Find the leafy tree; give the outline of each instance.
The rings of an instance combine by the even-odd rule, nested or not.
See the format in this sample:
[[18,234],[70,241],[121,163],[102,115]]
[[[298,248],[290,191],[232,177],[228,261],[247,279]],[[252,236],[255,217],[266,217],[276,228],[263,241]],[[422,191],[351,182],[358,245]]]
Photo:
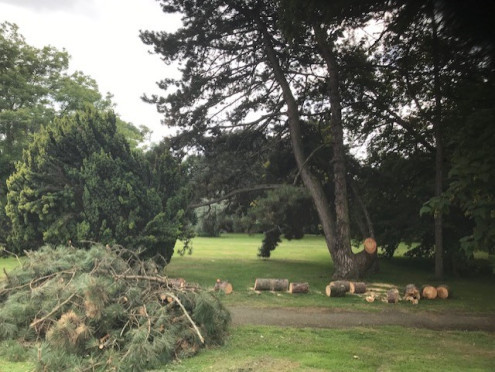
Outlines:
[[[35,48],[27,43],[16,25],[4,21],[0,26],[0,192],[0,242],[5,242],[10,226],[4,210],[6,202],[6,180],[15,169],[15,162],[20,161],[23,150],[31,140],[31,136],[38,131],[41,126],[46,125],[56,117],[71,113],[90,105],[102,110],[110,109],[113,105],[109,94],[104,98],[99,91],[96,81],[79,71],[68,74],[69,54],[65,51],[60,51],[52,47]],[[124,134],[134,149],[142,140],[147,128],[139,129],[117,117],[117,132]]]
[[[195,146],[202,135],[215,136],[230,130],[255,131],[271,134],[277,130],[290,140],[292,152],[298,168],[298,177],[307,188],[318,213],[330,253],[335,264],[337,277],[350,277],[362,275],[370,263],[367,256],[355,257],[351,250],[344,161],[343,132],[338,91],[331,88],[339,85],[335,53],[335,42],[340,30],[330,33],[320,28],[321,23],[308,21],[313,18],[327,25],[334,21],[326,18],[322,11],[326,9],[321,1],[311,7],[313,13],[308,13],[296,20],[304,31],[303,37],[293,41],[280,28],[280,4],[275,1],[229,1],[197,2],[196,1],[161,1],[164,12],[178,12],[184,15],[184,27],[174,33],[146,32],[142,34],[143,42],[152,45],[166,62],[178,61],[182,63],[182,80],[166,79],[159,84],[164,89],[169,89],[166,97],[150,96],[147,100],[158,105],[158,110],[167,114],[167,119],[181,128],[189,146]],[[334,199],[337,212],[337,223],[324,188],[309,163],[315,148],[306,153],[302,134],[306,119],[325,123],[328,128],[321,145],[333,147],[333,167]],[[333,56],[327,59],[329,50]]]
[[311,206],[311,200],[306,190],[292,186],[284,186],[268,192],[266,196],[257,199],[253,202],[253,206],[249,212],[249,216],[253,222],[254,227],[265,232],[265,237],[259,250],[258,256],[263,257],[270,257],[271,251],[275,249],[280,240],[282,234],[288,239],[301,239],[304,235],[304,228],[314,222],[314,210]]
[[117,132],[115,115],[111,113],[100,113],[93,108],[55,120],[33,136],[33,141],[24,153],[22,161],[16,165],[16,171],[7,182],[8,188],[6,212],[12,223],[12,230],[8,241],[18,253],[25,249],[36,249],[44,243],[61,244],[69,242],[81,244],[87,241],[98,241],[106,244],[117,243],[135,249],[143,246],[150,255],[159,253],[170,261],[176,240],[183,230],[187,195],[181,189],[183,180],[180,176],[179,165],[163,147],[149,153],[148,159],[138,152],[132,152],[125,138]]
[[[430,173],[434,183],[427,180],[413,179],[400,172],[396,175],[418,187],[420,181],[430,185],[429,193],[418,193],[403,205],[412,206],[422,199],[424,203],[434,195],[429,206],[435,221],[434,240],[424,238],[429,235],[422,221],[418,221],[414,228],[408,230],[417,232],[416,239],[422,243],[422,252],[428,252],[430,248],[435,248],[436,276],[443,276],[443,256],[446,251],[450,260],[457,244],[452,236],[459,238],[458,232],[465,231],[464,227],[470,226],[453,207],[447,216],[446,203],[435,203],[446,199],[442,196],[448,182],[447,171],[454,161],[459,132],[466,134],[470,132],[463,129],[467,123],[461,120],[471,109],[463,103],[463,91],[467,86],[490,80],[486,73],[491,69],[490,57],[492,49],[485,37],[479,37],[476,32],[459,32],[468,29],[476,22],[486,23],[486,17],[478,17],[478,21],[474,21],[473,14],[479,14],[479,10],[469,10],[460,16],[459,9],[464,8],[460,2],[426,1],[402,1],[392,2],[392,8],[385,18],[384,31],[374,46],[376,48],[374,59],[369,59],[361,64],[370,72],[366,80],[350,80],[351,84],[356,84],[352,91],[357,93],[353,100],[351,116],[356,115],[355,127],[358,134],[367,138],[372,163],[379,160],[395,162],[398,154],[404,158],[395,164],[406,163],[413,165],[416,159],[430,159],[430,165],[423,163],[424,174]],[[402,239],[409,240],[414,237],[402,235]],[[472,108],[479,104],[471,99]],[[397,192],[391,186],[390,196]],[[380,163],[373,163],[380,169]],[[411,168],[412,174],[419,174]],[[397,228],[396,232],[405,231]]]

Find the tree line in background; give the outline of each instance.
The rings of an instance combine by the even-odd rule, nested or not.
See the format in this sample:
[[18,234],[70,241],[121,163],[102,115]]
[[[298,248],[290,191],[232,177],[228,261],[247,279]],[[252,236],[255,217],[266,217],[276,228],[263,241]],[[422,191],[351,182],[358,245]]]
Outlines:
[[307,2],[266,0],[240,1],[160,0],[163,12],[183,14],[183,27],[172,33],[144,31],[140,38],[168,63],[178,62],[183,77],[159,82],[165,96],[143,97],[164,113],[166,124],[180,128],[178,134],[146,152],[128,144],[130,140],[139,141],[142,132],[107,111],[112,106],[110,97],[102,97],[94,81],[80,72],[67,75],[68,55],[52,48],[36,49],[27,45],[15,26],[5,23],[2,27],[0,76],[3,92],[0,105],[1,240],[21,251],[43,243],[98,241],[146,247],[170,260],[177,237],[188,238],[198,210],[200,231],[215,236],[220,230],[265,232],[259,255],[267,258],[283,236],[300,239],[305,233],[323,233],[335,268],[335,278],[359,277],[376,268],[376,255],[351,252],[351,240],[374,236],[387,255],[392,255],[401,241],[410,244],[410,255],[435,257],[435,274],[441,278],[445,267],[459,274],[469,271],[475,249],[493,251],[495,240],[495,204],[493,191],[495,159],[491,146],[495,142],[493,68],[493,35],[484,6],[474,7],[464,1],[337,1],[311,0]]

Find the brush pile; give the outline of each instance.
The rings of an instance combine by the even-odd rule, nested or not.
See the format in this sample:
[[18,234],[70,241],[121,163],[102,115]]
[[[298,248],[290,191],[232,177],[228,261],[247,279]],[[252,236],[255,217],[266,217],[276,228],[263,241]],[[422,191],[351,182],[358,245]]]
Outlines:
[[71,247],[43,248],[35,252],[29,252],[21,268],[10,272],[0,284],[0,341],[12,339],[38,347],[35,359],[36,370],[63,370],[138,371],[162,365],[172,360],[193,355],[203,346],[209,344],[222,344],[226,336],[230,317],[229,313],[213,294],[202,290],[197,286],[175,281],[159,275],[163,266],[155,260],[141,260],[138,254],[120,247],[94,246],[87,250],[76,249]]

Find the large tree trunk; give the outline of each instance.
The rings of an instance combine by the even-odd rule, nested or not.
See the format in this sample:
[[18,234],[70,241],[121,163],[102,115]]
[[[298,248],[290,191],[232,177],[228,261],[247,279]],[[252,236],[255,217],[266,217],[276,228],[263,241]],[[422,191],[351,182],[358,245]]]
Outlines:
[[335,278],[356,278],[360,277],[369,269],[376,258],[376,254],[362,254],[354,255],[351,248],[350,231],[350,225],[347,190],[342,115],[338,65],[332,41],[328,40],[326,33],[316,21],[313,26],[317,44],[321,55],[325,61],[328,74],[328,81],[327,85],[331,108],[331,117],[330,130],[332,135],[333,157],[333,170],[335,193],[336,237],[335,248],[337,254],[336,257],[339,263],[334,274]]
[[[430,8],[431,12],[432,40],[433,69],[434,77],[434,88],[435,104],[433,126],[436,151],[435,156],[435,197],[440,197],[443,191],[443,157],[442,124],[441,90],[440,81],[440,65],[437,26],[435,19],[435,15],[434,4],[432,3]],[[442,211],[436,211],[434,215],[435,256],[435,277],[440,280],[443,276],[443,215]]]
[[[340,96],[337,89],[331,90],[331,99],[338,102],[334,105],[332,101],[332,133],[334,140],[334,160],[335,203],[336,219],[321,184],[306,165],[306,158],[304,154],[298,105],[275,52],[271,38],[262,21],[258,17],[257,22],[262,35],[263,45],[269,64],[273,70],[275,78],[282,89],[284,100],[287,105],[289,128],[292,148],[301,178],[309,192],[315,205],[323,230],[328,248],[333,261],[335,270],[333,277],[337,279],[348,279],[361,277],[377,256],[368,254],[355,256],[351,249],[345,166],[343,140],[343,131],[341,119]],[[331,84],[338,86],[338,76],[331,73],[335,80]]]
[[264,24],[258,19],[258,24],[263,37],[263,46],[265,50],[269,64],[273,70],[275,77],[283,92],[284,101],[286,102],[288,111],[288,122],[293,153],[303,182],[310,194],[317,211],[322,227],[328,249],[333,260],[336,268],[340,267],[340,261],[336,258],[339,256],[335,245],[335,230],[334,215],[329,207],[329,203],[322,186],[306,165],[306,160],[303,149],[303,145],[300,124],[300,119],[298,110],[298,106],[288,82],[282,70],[275,52],[270,37]]

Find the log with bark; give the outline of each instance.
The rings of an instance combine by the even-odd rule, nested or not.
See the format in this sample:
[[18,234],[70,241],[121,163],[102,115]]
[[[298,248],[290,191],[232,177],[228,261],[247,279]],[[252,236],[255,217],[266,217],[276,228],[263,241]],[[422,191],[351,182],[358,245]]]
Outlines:
[[376,242],[372,237],[365,239],[364,244],[364,250],[369,254],[373,254],[376,252],[377,246]]
[[366,283],[362,282],[353,282],[352,285],[350,293],[358,294],[362,294],[366,292],[367,290]]
[[354,293],[354,285],[352,282],[344,280],[337,280],[339,281],[334,281],[330,282],[328,286],[344,286],[346,292]]
[[437,292],[437,297],[441,299],[446,299],[450,297],[451,295],[451,293],[448,286],[446,285],[441,285],[436,288]]
[[215,291],[222,291],[227,295],[233,292],[233,288],[232,284],[227,281],[223,281],[219,279],[217,279],[214,288]]
[[328,285],[326,287],[325,291],[327,296],[330,297],[344,297],[346,292],[348,292],[345,285],[342,282],[338,281],[336,282],[332,282]]
[[387,293],[387,302],[390,303],[398,303],[398,302],[400,299],[399,292],[397,288],[392,288],[394,289],[390,289]]
[[418,304],[420,297],[420,292],[417,287],[413,284],[408,284],[405,288],[403,299],[406,301],[409,301],[414,304]]
[[422,297],[426,299],[435,299],[437,296],[437,289],[434,287],[430,285],[424,285],[422,288],[421,293],[421,297]]
[[308,293],[309,291],[309,284],[307,283],[305,283],[291,282],[289,286],[289,293],[293,293],[291,294],[298,293]]
[[261,278],[257,278],[255,281],[254,290],[261,291],[265,290],[274,291],[287,291],[289,286],[289,280],[287,279],[273,279]]

